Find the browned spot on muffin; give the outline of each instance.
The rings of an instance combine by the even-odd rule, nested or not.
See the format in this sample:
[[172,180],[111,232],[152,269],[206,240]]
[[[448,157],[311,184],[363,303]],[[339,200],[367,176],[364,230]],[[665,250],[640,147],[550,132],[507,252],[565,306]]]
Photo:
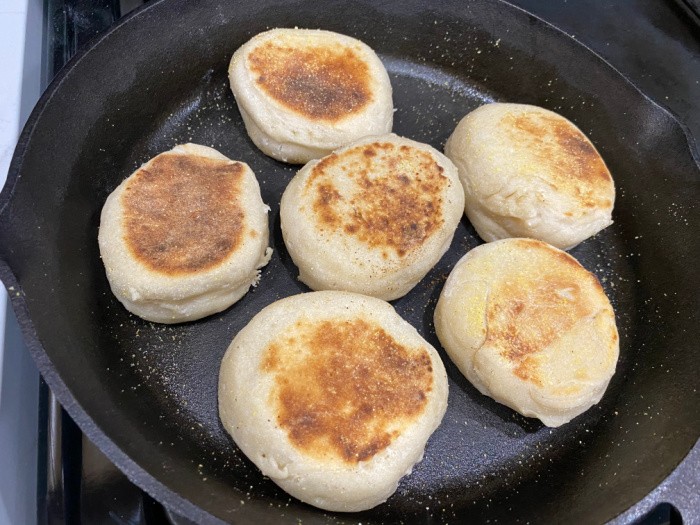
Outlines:
[[[331,153],[331,154],[319,160],[315,165],[314,170],[318,170],[323,171],[337,163],[337,158],[338,158],[336,153]],[[343,171],[348,168],[344,167],[345,168]]]
[[542,379],[539,375],[538,355],[564,334],[574,327],[578,322],[595,314],[598,308],[586,288],[594,281],[599,286],[597,279],[580,266],[575,260],[566,254],[552,249],[540,241],[528,240],[518,240],[519,247],[531,249],[529,256],[538,260],[543,270],[535,279],[531,274],[516,275],[497,283],[491,291],[486,313],[487,331],[486,345],[498,348],[502,356],[512,362],[514,374],[524,380],[542,386]]
[[525,355],[517,360],[517,365],[514,369],[514,374],[522,380],[531,382],[541,387],[542,382],[538,375],[538,364],[535,356],[529,355]]
[[583,268],[577,260],[567,253],[561,250],[554,249],[546,243],[537,239],[523,238],[511,240],[513,246],[517,246],[518,249],[530,249],[533,257],[549,259],[549,263],[553,262],[568,267],[569,271],[578,273],[578,279],[582,278],[582,276],[586,276],[599,284],[597,280],[588,272]]
[[612,178],[602,158],[584,134],[563,117],[532,112],[509,114],[502,119],[501,123],[513,138],[527,147],[529,152],[536,157],[540,172],[554,188],[570,195],[584,207],[608,207],[612,204],[609,197],[612,190]]
[[311,456],[354,464],[368,460],[386,448],[402,431],[423,412],[433,385],[432,364],[426,348],[410,348],[399,343],[377,324],[363,319],[333,319],[318,322],[300,321],[288,329],[287,335],[268,347],[261,362],[262,370],[275,375],[272,402],[277,414],[277,423],[287,434],[292,444],[298,449]]
[[146,168],[140,168],[128,182],[121,198],[123,209],[123,226],[126,244],[136,259],[152,270],[167,274],[182,274],[206,270],[221,263],[234,252],[242,240],[245,214],[239,202],[240,186],[244,168],[241,163],[207,158],[198,156],[164,153],[154,158]]
[[304,189],[314,196],[313,207],[319,228],[335,231],[343,231],[371,247],[381,249],[390,248],[401,258],[421,245],[443,225],[443,194],[449,182],[441,167],[429,152],[404,145],[398,146],[392,143],[374,143],[355,147],[322,160],[312,170]]
[[341,223],[341,219],[335,211],[335,204],[343,199],[340,194],[331,183],[320,183],[317,188],[318,192],[315,207],[319,213],[321,221],[325,224],[336,227]]
[[369,68],[367,64],[356,51],[347,46],[312,44],[281,45],[268,41],[255,48],[248,56],[249,67],[256,76],[256,84],[276,101],[306,118],[334,122],[358,112],[370,103],[372,99]]

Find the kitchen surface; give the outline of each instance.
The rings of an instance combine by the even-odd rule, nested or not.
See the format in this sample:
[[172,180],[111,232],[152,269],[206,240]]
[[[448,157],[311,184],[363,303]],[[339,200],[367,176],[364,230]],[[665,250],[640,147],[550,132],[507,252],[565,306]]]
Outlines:
[[[0,445],[0,524],[123,523],[136,524],[187,523],[131,483],[84,435],[51,394],[25,348],[15,316],[7,303],[6,292],[0,287]],[[695,0],[515,0],[511,2],[553,24],[600,55],[654,101],[673,113],[687,128],[688,136],[700,138],[700,10]],[[119,19],[143,3],[139,0],[5,0],[0,7],[0,62],[5,73],[0,79],[0,172],[0,187],[4,181],[18,134],[42,91],[66,62]],[[651,515],[633,517],[642,525],[680,523],[673,508],[662,504]],[[692,140],[696,160],[700,158],[697,144]]]

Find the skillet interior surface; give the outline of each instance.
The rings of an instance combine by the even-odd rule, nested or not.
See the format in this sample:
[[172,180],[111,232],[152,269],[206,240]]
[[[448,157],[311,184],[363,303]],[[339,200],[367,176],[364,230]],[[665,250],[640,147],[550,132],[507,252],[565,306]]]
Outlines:
[[[697,236],[700,177],[679,124],[594,55],[539,20],[500,2],[386,2],[234,2],[168,0],[155,3],[125,20],[70,65],[45,94],[21,138],[0,205],[2,273],[40,369],[63,404],[92,439],[135,480],[158,499],[192,518],[261,523],[380,522],[420,522],[472,520],[606,521],[642,498],[672,471],[700,435],[699,384],[696,363],[700,243]],[[279,298],[306,291],[281,240],[278,199],[297,168],[268,159],[250,143],[227,83],[226,70],[232,52],[253,35],[270,27],[326,28],[360,38],[377,51],[391,74],[396,110],[394,132],[441,148],[461,116],[482,104],[493,100],[539,104],[572,119],[589,135],[609,165],[618,189],[614,225],[570,252],[599,277],[616,310],[622,345],[618,369],[602,402],[566,426],[551,430],[480,395],[461,375],[438,344],[432,324],[432,311],[446,276],[459,258],[481,242],[466,219],[462,219],[449,252],[414,290],[392,304],[443,356],[450,382],[449,408],[442,424],[429,441],[424,459],[388,502],[368,512],[350,515],[324,513],[289,498],[249,462],[234,445],[218,421],[216,395],[219,363],[233,336],[263,307]],[[263,199],[269,206],[273,259],[263,271],[261,284],[228,310],[197,322],[171,326],[149,324],[127,313],[110,292],[96,243],[100,212],[106,196],[141,163],[176,144],[190,141],[215,147],[231,158],[247,162],[259,177]]]

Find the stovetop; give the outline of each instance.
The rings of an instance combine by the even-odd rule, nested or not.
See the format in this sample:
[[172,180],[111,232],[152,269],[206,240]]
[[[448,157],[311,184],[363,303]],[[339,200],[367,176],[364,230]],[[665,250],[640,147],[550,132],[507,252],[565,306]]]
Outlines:
[[[700,136],[700,0],[509,0],[514,4],[535,14],[564,30],[605,58],[649,96],[678,115],[696,137]],[[186,523],[183,519],[174,516],[128,480],[81,432],[52,396],[47,386],[42,382],[40,392],[38,523],[43,524],[141,524]],[[143,4],[144,0],[45,0],[46,22],[44,40],[43,83],[44,87],[75,52],[129,11]],[[671,506],[661,505],[640,523],[647,525],[681,523]]]

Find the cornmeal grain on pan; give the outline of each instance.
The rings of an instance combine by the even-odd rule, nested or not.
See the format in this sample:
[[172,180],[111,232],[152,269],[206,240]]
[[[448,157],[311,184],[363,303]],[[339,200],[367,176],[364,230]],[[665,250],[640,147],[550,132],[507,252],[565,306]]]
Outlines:
[[378,299],[346,292],[325,291],[297,295],[280,300],[263,309],[236,335],[221,363],[219,386],[219,406],[221,421],[238,446],[262,472],[291,495],[314,506],[333,511],[362,511],[382,503],[396,490],[398,482],[421,460],[427,440],[440,423],[447,406],[448,385],[445,369],[436,351],[387,303]]
[[581,266],[573,257],[541,241],[515,238],[486,244],[473,249],[458,262],[445,283],[434,314],[436,332],[441,343],[460,370],[479,391],[529,417],[536,417],[550,427],[562,425],[600,401],[615,370],[619,352],[619,342],[613,309],[596,277]]
[[528,237],[542,240],[561,249],[570,249],[611,224],[615,193],[613,180],[602,158],[587,137],[572,123],[560,115],[536,106],[505,103],[483,105],[463,118],[447,142],[445,152],[458,168],[465,194],[465,212],[479,235],[487,242],[510,237]]
[[302,168],[289,184],[281,199],[281,226],[285,244],[300,273],[299,279],[315,290],[346,290],[390,300],[403,296],[418,283],[448,249],[463,210],[463,193],[454,165],[443,155],[429,146],[391,134],[383,136],[365,138],[318,161],[312,161]]
[[278,160],[291,163],[304,163],[321,157],[342,146],[365,136],[385,134],[391,131],[393,119],[392,89],[387,72],[374,51],[359,40],[330,31],[299,29],[275,29],[257,35],[236,51],[230,63],[229,72],[231,87],[251,140],[266,154]]
[[259,269],[269,261],[271,250],[268,246],[268,208],[262,201],[256,176],[245,163],[233,161],[211,148],[186,143],[154,157],[121,183],[107,199],[102,211],[98,238],[100,251],[112,291],[128,310],[146,320],[163,323],[173,323],[194,320],[224,310],[242,297],[259,276]]

